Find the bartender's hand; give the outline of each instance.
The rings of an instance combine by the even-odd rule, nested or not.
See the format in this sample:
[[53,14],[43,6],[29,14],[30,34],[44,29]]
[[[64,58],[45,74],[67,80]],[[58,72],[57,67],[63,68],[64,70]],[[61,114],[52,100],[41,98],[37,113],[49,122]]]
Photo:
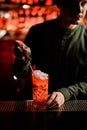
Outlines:
[[64,102],[65,101],[64,96],[61,92],[53,92],[53,93],[49,95],[47,103],[47,107],[48,109],[51,108],[56,107],[60,107]]
[[30,59],[31,60],[30,54],[31,56],[31,51],[29,47],[24,44],[26,43],[23,43],[23,42],[19,40],[15,40],[14,43],[14,53],[16,57],[17,58],[27,63]]

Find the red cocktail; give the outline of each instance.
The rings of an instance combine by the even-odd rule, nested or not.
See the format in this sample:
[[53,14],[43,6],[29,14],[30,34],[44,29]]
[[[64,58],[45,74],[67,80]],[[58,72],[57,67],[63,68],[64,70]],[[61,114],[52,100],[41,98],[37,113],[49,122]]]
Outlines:
[[32,87],[33,97],[34,107],[40,110],[47,108],[46,107],[46,103],[48,96],[48,74],[44,73],[39,70],[35,70],[34,72],[33,70],[32,77],[32,82],[33,86],[32,84],[33,89]]

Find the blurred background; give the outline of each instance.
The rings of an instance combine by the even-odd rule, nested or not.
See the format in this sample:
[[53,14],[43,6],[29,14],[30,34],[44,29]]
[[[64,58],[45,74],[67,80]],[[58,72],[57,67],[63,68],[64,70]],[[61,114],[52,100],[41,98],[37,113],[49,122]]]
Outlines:
[[[53,19],[57,18],[60,14],[60,11],[58,7],[55,7],[57,6],[53,4],[53,0],[0,0],[0,100],[14,100],[31,99],[32,97],[31,93],[32,91],[32,90],[30,86],[30,81],[29,77],[20,81],[16,79],[13,78],[14,75],[12,70],[15,57],[13,53],[13,48],[14,48],[13,44],[14,40],[18,40],[18,39],[23,41],[25,37],[31,26],[40,23]],[[83,22],[84,22],[85,25],[87,25],[87,15],[86,17]]]

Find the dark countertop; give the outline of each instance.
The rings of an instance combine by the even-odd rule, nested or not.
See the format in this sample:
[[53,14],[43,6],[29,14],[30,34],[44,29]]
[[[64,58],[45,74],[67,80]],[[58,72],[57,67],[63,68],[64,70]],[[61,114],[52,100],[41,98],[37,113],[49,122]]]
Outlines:
[[52,130],[60,130],[58,129],[64,130],[62,129],[69,130],[67,129],[73,130],[77,129],[83,130],[86,128],[87,122],[86,117],[87,119],[87,100],[76,100],[68,101],[59,108],[60,109],[56,108],[44,111],[38,111],[34,110],[33,106],[32,105],[32,100],[24,100],[22,101],[0,101],[0,130],[8,129],[9,130]]
[[[8,111],[6,112],[10,111],[8,112],[16,111],[27,112],[31,112],[36,111],[34,112],[38,111],[37,112],[39,111],[37,110],[33,107],[33,100],[25,100],[21,101],[0,101],[0,112]],[[68,101],[63,104],[60,108],[56,107],[45,110],[41,110],[41,111],[45,111],[46,113],[46,111],[48,112],[52,111],[55,112],[55,111],[59,112],[63,112],[78,111],[87,111],[87,100],[70,100],[72,101]]]

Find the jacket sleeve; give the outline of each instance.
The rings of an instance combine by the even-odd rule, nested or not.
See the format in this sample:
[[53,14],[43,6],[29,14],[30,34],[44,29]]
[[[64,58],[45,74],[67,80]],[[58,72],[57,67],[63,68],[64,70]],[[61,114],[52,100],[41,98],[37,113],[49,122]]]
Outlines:
[[[75,83],[69,86],[68,86],[66,88],[64,87],[58,90],[58,91],[62,92],[64,95],[65,96],[65,99],[66,101],[71,99],[87,99],[87,44],[86,44],[87,43],[87,30],[86,31],[85,36],[84,33],[83,33],[83,35],[81,35],[83,41],[82,42],[84,41],[85,38],[85,41],[84,44],[81,44],[82,46],[81,46],[81,51],[79,51],[80,52],[79,54],[81,55],[79,55],[79,60],[81,62],[81,64],[83,64],[84,66],[82,70],[81,69],[79,70],[81,72],[78,75],[80,77],[80,80],[77,81],[77,83]],[[85,32],[84,30],[83,32]],[[84,38],[84,36],[86,37]],[[82,31],[81,31],[82,32]],[[84,39],[83,39],[84,38]],[[83,52],[83,53],[82,53]]]
[[69,88],[62,88],[57,91],[61,91],[59,92],[63,93],[64,97],[65,97],[65,101],[72,99],[83,99],[87,98],[87,82],[79,82],[79,83],[69,86],[67,87]]
[[59,89],[58,91],[62,92],[64,94],[66,102],[67,100],[76,99],[87,99],[87,62],[86,60],[85,65],[82,70],[80,69],[79,71],[81,72],[78,74],[80,77],[79,81],[78,79],[77,82],[70,85],[65,88],[65,87]]

